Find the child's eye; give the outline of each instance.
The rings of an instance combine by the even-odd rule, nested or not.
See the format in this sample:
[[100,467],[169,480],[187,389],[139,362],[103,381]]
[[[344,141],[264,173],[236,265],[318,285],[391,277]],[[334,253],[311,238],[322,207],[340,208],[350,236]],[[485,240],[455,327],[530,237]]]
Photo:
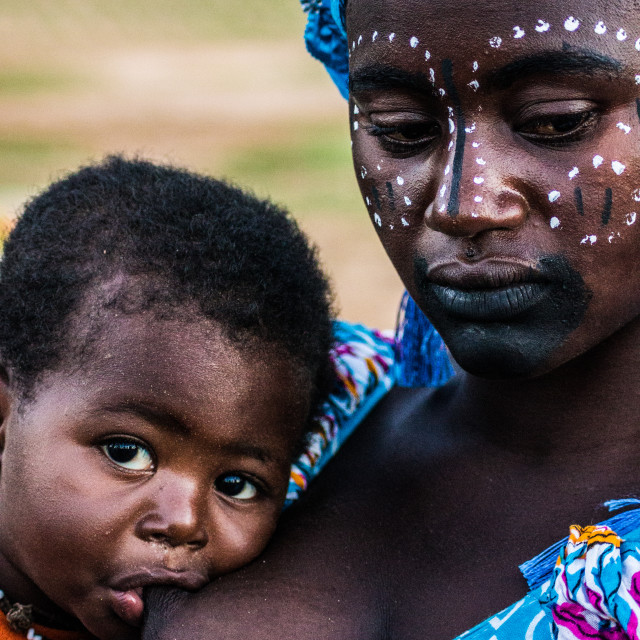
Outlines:
[[258,490],[255,484],[238,474],[231,473],[218,477],[215,481],[215,489],[226,496],[239,500],[249,500],[253,498],[258,494]]
[[131,439],[122,438],[120,439],[113,439],[101,445],[101,449],[110,461],[119,466],[132,471],[149,471],[154,469],[154,460],[150,450],[139,441]]

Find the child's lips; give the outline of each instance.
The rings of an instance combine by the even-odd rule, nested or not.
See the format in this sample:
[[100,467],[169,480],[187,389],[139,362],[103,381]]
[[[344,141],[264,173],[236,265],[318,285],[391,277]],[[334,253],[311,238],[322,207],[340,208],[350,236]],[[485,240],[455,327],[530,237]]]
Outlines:
[[142,626],[144,608],[144,604],[142,598],[142,588],[140,587],[135,589],[131,589],[126,591],[112,590],[114,597],[113,610],[123,621],[132,626],[138,627]]

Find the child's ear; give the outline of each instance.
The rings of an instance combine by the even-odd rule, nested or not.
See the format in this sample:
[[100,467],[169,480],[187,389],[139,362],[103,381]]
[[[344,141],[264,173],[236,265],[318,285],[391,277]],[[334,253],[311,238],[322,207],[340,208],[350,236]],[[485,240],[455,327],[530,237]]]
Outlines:
[[10,376],[5,366],[0,363],[0,466],[4,449],[6,425],[13,401],[13,395],[10,389]]

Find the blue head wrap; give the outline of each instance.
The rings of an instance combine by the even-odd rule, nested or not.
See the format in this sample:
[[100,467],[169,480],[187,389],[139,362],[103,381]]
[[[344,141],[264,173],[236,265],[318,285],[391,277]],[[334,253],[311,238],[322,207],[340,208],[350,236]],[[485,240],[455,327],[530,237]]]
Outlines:
[[[416,387],[427,386],[438,386],[445,383],[454,373],[446,347],[434,327],[417,306],[409,294],[405,292],[400,308],[396,336],[396,354],[398,365],[398,383],[402,386]],[[307,49],[311,55],[321,61],[344,98],[348,100],[349,47],[344,22],[344,10],[345,0],[300,0],[304,11],[309,15],[304,35]]]

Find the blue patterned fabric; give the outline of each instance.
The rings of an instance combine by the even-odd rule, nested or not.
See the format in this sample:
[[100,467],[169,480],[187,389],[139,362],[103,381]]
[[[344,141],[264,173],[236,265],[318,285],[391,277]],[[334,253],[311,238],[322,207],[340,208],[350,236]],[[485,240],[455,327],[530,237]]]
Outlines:
[[302,7],[308,15],[304,37],[307,49],[311,55],[321,61],[343,97],[348,100],[348,64],[349,52],[347,40],[340,16],[343,0],[301,0]]

